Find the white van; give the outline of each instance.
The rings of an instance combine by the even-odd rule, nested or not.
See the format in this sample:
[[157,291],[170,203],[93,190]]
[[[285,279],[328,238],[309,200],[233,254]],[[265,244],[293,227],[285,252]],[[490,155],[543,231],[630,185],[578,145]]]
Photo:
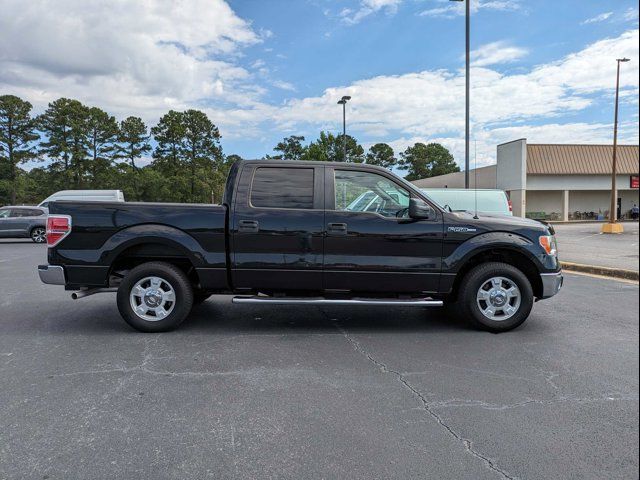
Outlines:
[[123,202],[125,201],[123,192],[120,190],[65,190],[54,193],[43,201],[37,206],[47,208],[49,203],[53,201],[64,200],[81,201]]
[[476,202],[478,212],[505,215],[513,215],[511,202],[503,190],[495,189],[469,189],[441,188],[437,189],[433,188],[423,188],[422,191],[431,199],[442,207],[454,211],[468,211],[472,212],[476,210]]

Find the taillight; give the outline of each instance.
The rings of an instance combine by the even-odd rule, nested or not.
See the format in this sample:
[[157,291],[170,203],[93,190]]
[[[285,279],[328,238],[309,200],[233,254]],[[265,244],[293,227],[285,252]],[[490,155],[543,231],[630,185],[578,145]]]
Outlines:
[[512,200],[508,200],[508,204],[509,212],[513,212]]
[[67,215],[49,215],[47,219],[47,229],[46,227],[47,243],[48,247],[52,247],[56,245],[71,232],[71,217]]

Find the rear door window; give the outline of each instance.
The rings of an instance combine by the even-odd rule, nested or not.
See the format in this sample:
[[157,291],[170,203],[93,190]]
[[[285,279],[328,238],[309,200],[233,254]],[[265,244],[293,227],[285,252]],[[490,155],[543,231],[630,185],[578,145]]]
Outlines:
[[314,168],[294,168],[260,167],[255,170],[251,189],[250,200],[251,206],[263,208],[304,209],[313,209],[314,193]]

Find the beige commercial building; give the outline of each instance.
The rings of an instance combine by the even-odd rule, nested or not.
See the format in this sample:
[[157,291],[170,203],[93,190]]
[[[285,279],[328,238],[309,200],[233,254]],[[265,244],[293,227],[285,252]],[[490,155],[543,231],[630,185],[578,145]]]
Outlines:
[[[507,191],[513,205],[514,215],[556,220],[602,219],[607,218],[610,204],[612,159],[613,147],[609,145],[528,144],[526,139],[520,139],[497,146],[497,164],[470,171],[470,186],[474,188],[488,188],[498,188]],[[617,156],[618,215],[622,218],[629,216],[630,210],[638,201],[639,149],[637,145],[618,145]],[[464,171],[451,174],[413,181],[420,188],[464,188]]]

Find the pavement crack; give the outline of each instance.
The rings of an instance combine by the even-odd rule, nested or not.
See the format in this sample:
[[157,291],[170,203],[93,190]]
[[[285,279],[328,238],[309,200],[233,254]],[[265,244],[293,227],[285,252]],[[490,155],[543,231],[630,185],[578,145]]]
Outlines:
[[563,396],[540,400],[532,399],[528,399],[524,401],[511,404],[497,404],[474,400],[454,399],[432,403],[431,407],[435,409],[450,408],[480,408],[488,410],[506,410],[519,408],[530,405],[535,405],[548,406],[560,403],[576,403],[581,404],[602,402],[623,401],[638,401],[638,395],[617,395],[610,394],[600,397],[585,397]]
[[375,358],[361,346],[359,342],[349,335],[347,331],[336,323],[337,328],[358,353],[365,357],[383,373],[392,375],[421,402],[423,409],[442,427],[454,438],[463,445],[465,451],[474,457],[482,461],[485,467],[497,474],[502,478],[510,480],[515,480],[516,478],[498,466],[495,461],[479,452],[474,448],[471,440],[465,438],[444,421],[434,410],[423,394],[410,384],[402,374],[392,369],[385,364]]

